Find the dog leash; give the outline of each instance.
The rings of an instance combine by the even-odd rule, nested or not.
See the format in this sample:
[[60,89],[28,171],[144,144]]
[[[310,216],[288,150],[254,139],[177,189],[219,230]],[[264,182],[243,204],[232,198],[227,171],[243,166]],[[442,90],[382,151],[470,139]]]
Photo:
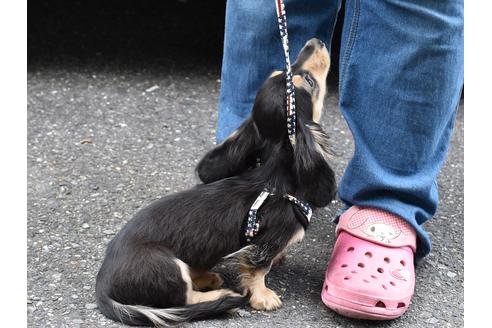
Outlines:
[[296,141],[296,122],[295,99],[295,89],[292,80],[292,73],[289,52],[288,36],[287,25],[287,19],[285,9],[285,5],[283,0],[275,0],[277,17],[278,17],[278,24],[283,48],[285,57],[286,65],[286,75],[287,119],[287,130],[289,139],[292,147],[295,147]]
[[[275,195],[274,192],[270,191],[266,188],[265,188],[256,199],[249,211],[247,224],[245,234],[247,242],[251,242],[252,238],[256,236],[259,231],[260,225],[260,221],[257,214],[258,211],[268,197]],[[296,206],[297,206],[302,214],[302,218],[301,223],[306,229],[309,224],[312,216],[312,209],[308,203],[304,202],[293,196],[289,194],[285,194],[283,198],[291,202]]]
[[[286,64],[286,85],[287,129],[289,140],[294,149],[296,142],[296,122],[295,99],[295,89],[292,80],[292,72],[289,51],[287,24],[284,0],[275,0],[276,10],[280,35],[284,52]],[[268,197],[275,194],[266,188],[258,196],[248,212],[248,219],[245,234],[247,242],[251,242],[252,238],[256,236],[259,231],[260,225],[260,221],[257,214],[259,209]],[[308,203],[300,200],[289,194],[282,196],[298,207],[302,214],[303,219],[301,222],[306,229],[309,224],[312,216],[312,209]]]

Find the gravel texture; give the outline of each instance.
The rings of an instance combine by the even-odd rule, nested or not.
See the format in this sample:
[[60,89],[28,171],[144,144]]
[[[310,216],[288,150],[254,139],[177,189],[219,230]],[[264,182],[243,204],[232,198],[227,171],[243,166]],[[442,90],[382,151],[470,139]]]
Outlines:
[[[160,196],[190,187],[197,182],[193,167],[204,153],[213,146],[219,85],[217,72],[190,74],[183,72],[168,74],[146,71],[134,72],[120,71],[41,69],[28,73],[28,298],[28,321],[30,326],[74,327],[117,326],[99,313],[95,305],[94,288],[95,277],[108,241],[138,209]],[[463,119],[460,111],[448,159],[439,179],[441,206],[435,218],[426,224],[435,245],[433,251],[418,267],[416,294],[409,312],[401,319],[377,325],[387,327],[441,326],[460,327],[463,323]],[[341,204],[337,202],[317,212],[304,241],[293,248],[282,265],[274,269],[268,277],[268,284],[281,295],[284,305],[280,311],[266,313],[242,310],[234,317],[192,324],[197,327],[267,327],[278,324],[294,327],[359,327],[359,322],[345,319],[325,309],[319,298],[325,268],[334,240],[334,225],[330,222]],[[335,167],[339,178],[354,148],[350,133],[336,106],[336,93],[328,98],[323,124],[330,133],[337,157]]]
[[[95,276],[101,263],[107,243],[137,210],[163,195],[185,189],[197,183],[194,167],[205,151],[213,147],[217,115],[216,108],[220,86],[217,52],[208,52],[214,57],[196,58],[189,54],[178,60],[171,60],[177,50],[170,51],[167,59],[147,53],[123,60],[108,60],[107,51],[90,58],[91,48],[75,61],[70,55],[55,60],[50,55],[40,56],[41,52],[49,53],[48,41],[36,42],[31,42],[31,61],[28,67],[28,297],[27,301],[28,323],[29,327],[121,327],[99,313],[94,295]],[[277,267],[268,275],[267,284],[281,296],[283,307],[275,312],[257,312],[245,307],[235,314],[216,319],[187,324],[191,327],[463,327],[463,289],[463,106],[458,115],[447,161],[438,180],[441,204],[435,218],[425,224],[434,242],[433,252],[417,266],[417,286],[412,306],[402,318],[389,322],[356,321],[344,318],[326,309],[319,297],[326,266],[335,238],[331,221],[342,203],[336,202],[316,212],[304,241],[290,250],[283,264]],[[322,123],[331,135],[334,149],[338,155],[334,164],[339,179],[353,150],[353,144],[348,127],[338,111],[336,87],[331,86]]]

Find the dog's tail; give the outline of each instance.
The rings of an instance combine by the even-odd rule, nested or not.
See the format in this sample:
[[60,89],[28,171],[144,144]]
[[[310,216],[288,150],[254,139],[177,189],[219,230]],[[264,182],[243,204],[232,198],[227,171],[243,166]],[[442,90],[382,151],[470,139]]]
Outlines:
[[112,319],[128,325],[139,326],[146,326],[153,325],[157,327],[165,327],[172,326],[187,321],[203,319],[230,311],[243,306],[247,303],[249,296],[226,296],[217,300],[187,305],[182,307],[177,307],[160,309],[144,306],[122,304],[112,299],[108,296],[99,295],[98,300],[98,306],[103,314]]

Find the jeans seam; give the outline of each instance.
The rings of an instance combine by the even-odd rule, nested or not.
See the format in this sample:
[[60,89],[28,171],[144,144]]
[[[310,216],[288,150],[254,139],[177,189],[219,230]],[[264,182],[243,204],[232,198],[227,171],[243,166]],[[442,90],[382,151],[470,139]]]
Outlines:
[[347,68],[348,62],[349,61],[355,44],[355,40],[357,35],[359,21],[360,11],[360,0],[354,0],[354,12],[350,27],[349,38],[348,43],[343,56],[342,66],[342,70],[340,76],[340,85],[342,85],[345,80],[345,76]]

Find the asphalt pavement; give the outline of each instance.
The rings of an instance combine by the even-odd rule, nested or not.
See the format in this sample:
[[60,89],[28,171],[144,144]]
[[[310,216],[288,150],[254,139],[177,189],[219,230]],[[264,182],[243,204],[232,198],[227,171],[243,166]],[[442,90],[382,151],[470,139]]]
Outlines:
[[[217,72],[179,72],[108,70],[77,69],[37,69],[28,73],[28,320],[30,327],[75,327],[119,326],[102,316],[95,307],[94,290],[95,277],[109,240],[138,209],[163,195],[185,189],[197,183],[194,168],[201,156],[214,145],[214,132],[217,116],[216,107],[220,85]],[[193,324],[194,327],[268,327],[275,325],[294,327],[459,327],[463,325],[463,116],[460,110],[448,158],[439,178],[441,206],[435,218],[425,225],[434,241],[434,250],[417,268],[417,287],[412,306],[406,315],[390,323],[363,323],[345,319],[325,309],[319,298],[326,263],[335,239],[332,218],[341,204],[336,202],[316,213],[304,241],[292,248],[283,264],[272,271],[266,283],[282,297],[284,306],[276,312],[257,312],[246,309],[234,316]],[[353,150],[351,135],[337,108],[337,94],[331,89],[322,123],[331,135],[334,149],[338,156],[335,161],[338,179]]]
[[[94,58],[53,60],[50,56],[34,56],[28,67],[28,232],[28,289],[27,310],[29,327],[119,327],[123,326],[103,317],[97,308],[94,293],[95,278],[108,242],[139,208],[164,195],[188,188],[199,182],[193,170],[201,156],[213,146],[220,84],[220,57],[211,61],[188,54],[176,61],[169,59],[179,53],[176,45],[165,60],[158,56],[146,60],[112,61],[95,51]],[[310,227],[303,242],[292,247],[283,264],[274,268],[267,278],[267,285],[281,296],[283,308],[272,312],[257,312],[248,307],[232,315],[185,325],[194,327],[462,327],[464,303],[463,205],[463,104],[459,111],[447,160],[439,177],[440,207],[434,219],[425,224],[434,244],[432,252],[417,266],[417,285],[411,308],[402,318],[388,322],[352,321],[327,310],[319,298],[326,266],[335,240],[333,218],[341,204],[338,200],[315,213]],[[335,169],[339,180],[353,151],[353,143],[350,132],[338,109],[336,86],[330,86],[322,123],[331,136],[335,154]],[[234,280],[227,268],[218,267],[225,273],[227,282]]]

